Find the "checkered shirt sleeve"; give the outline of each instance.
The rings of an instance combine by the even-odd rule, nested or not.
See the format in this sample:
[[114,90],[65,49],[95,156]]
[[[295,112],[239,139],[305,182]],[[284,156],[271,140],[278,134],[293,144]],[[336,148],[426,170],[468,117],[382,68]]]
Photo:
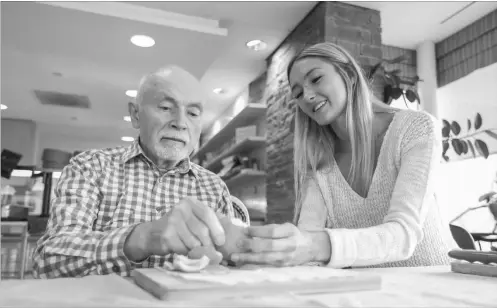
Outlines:
[[102,232],[91,230],[96,219],[101,197],[97,177],[99,161],[95,158],[85,164],[80,161],[72,160],[70,164],[64,168],[55,191],[55,196],[52,200],[50,217],[46,232],[43,237],[39,240],[39,244],[34,254],[33,271],[35,278],[78,277],[93,274],[110,274],[114,265],[130,268],[130,262],[125,256],[123,250],[125,239],[135,225],[121,227],[108,232]]

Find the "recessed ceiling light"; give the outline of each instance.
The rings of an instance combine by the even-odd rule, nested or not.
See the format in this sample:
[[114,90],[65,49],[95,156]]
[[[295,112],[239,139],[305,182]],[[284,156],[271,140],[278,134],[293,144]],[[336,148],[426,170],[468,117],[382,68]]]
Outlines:
[[129,122],[131,122],[131,120],[130,116],[124,116],[123,120],[124,118],[124,121]]
[[133,44],[140,47],[151,47],[155,45],[155,43],[154,39],[148,36],[142,35],[133,35],[130,40]]
[[134,137],[124,136],[121,138],[121,140],[126,142],[130,142],[134,141]]
[[220,88],[217,88],[213,89],[213,92],[217,94],[219,94],[224,93],[224,89]]
[[255,51],[257,51],[264,50],[267,46],[268,45],[264,42],[260,40],[252,40],[248,42],[247,41],[246,46],[249,48]]
[[124,93],[128,96],[134,98],[137,96],[137,90],[128,90]]
[[2,104],[1,105],[1,110],[4,110],[8,108],[6,105]]

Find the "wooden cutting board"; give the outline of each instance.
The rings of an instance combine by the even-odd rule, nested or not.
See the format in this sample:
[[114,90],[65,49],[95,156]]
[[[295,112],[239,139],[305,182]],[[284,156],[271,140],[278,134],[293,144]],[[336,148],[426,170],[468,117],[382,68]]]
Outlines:
[[313,266],[304,266],[279,268],[269,267],[231,268],[217,266],[209,267],[201,273],[183,273],[157,268],[136,269],[133,273],[134,280],[137,285],[161,300],[184,300],[194,298],[198,300],[206,300],[244,296],[248,295],[252,296],[257,295],[263,296],[270,295],[276,295],[283,292],[290,292],[297,295],[374,290],[381,289],[381,276],[363,275],[349,271]]
[[461,261],[455,261],[451,263],[451,270],[454,272],[465,274],[484,276],[493,277],[497,277],[497,265],[487,264],[476,263],[472,263]]

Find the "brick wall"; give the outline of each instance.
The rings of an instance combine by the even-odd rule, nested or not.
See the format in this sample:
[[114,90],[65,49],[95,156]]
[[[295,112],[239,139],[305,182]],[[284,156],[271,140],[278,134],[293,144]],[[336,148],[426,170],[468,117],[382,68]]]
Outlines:
[[463,77],[469,74],[475,70],[497,62],[497,10],[494,11],[442,41],[436,44],[437,71],[438,87],[441,87],[447,84]]
[[279,223],[291,220],[293,216],[294,198],[293,175],[293,134],[289,128],[293,118],[294,106],[288,102],[289,90],[286,75],[286,69],[289,61],[295,54],[306,46],[323,41],[331,41],[342,45],[352,53],[366,69],[377,62],[382,55],[381,40],[380,16],[378,11],[372,10],[338,2],[320,2],[289,35],[268,59],[268,66],[264,99],[268,105],[267,116],[267,141],[268,145],[266,149],[267,157],[267,223]]
[[403,55],[406,57],[406,61],[402,63],[398,64],[386,64],[385,67],[387,70],[400,69],[400,72],[399,76],[406,79],[411,79],[417,75],[416,50],[407,49],[386,45],[382,45],[382,55],[383,59],[392,59]]

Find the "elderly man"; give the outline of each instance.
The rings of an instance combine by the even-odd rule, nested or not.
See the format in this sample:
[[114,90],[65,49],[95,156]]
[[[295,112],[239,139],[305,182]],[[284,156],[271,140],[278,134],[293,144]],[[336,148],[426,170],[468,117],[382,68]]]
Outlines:
[[203,108],[203,95],[199,81],[187,72],[177,66],[170,66],[144,77],[141,81],[135,103],[129,103],[129,111],[134,129],[139,129],[139,140],[127,147],[87,151],[73,158],[60,177],[51,206],[51,214],[46,233],[39,241],[34,256],[34,277],[40,278],[68,277],[115,273],[126,276],[136,267],[163,266],[167,255],[174,253],[185,254],[197,246],[222,245],[226,239],[218,215],[233,217],[233,211],[227,187],[218,176],[191,162],[189,156],[198,144],[201,131]]

